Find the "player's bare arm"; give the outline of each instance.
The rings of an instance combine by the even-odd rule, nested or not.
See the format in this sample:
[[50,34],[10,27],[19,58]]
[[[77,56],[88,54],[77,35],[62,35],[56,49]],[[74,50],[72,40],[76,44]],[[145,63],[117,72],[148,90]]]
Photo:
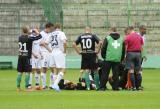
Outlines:
[[38,57],[35,52],[32,51],[32,55],[37,59]]
[[102,41],[100,40],[98,44],[98,50],[96,51],[97,55],[100,51],[102,46]]
[[40,46],[42,46],[46,48],[50,53],[52,52],[51,48],[47,45],[50,44],[44,41],[41,41],[40,44]]
[[81,53],[77,46],[75,42],[73,42],[73,47],[79,55],[80,53],[81,55]]
[[63,46],[64,46],[64,54],[66,54],[67,43],[65,42]]

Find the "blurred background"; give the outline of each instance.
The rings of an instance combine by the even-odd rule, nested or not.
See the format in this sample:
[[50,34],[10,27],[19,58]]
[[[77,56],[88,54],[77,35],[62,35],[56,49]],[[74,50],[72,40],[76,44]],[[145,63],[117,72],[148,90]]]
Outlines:
[[160,68],[160,0],[0,0],[0,68],[16,68],[17,61],[18,47],[18,37],[21,33],[20,28],[24,25],[28,25],[31,27],[39,26],[41,30],[44,28],[45,23],[49,21],[55,23],[57,22],[62,24],[63,31],[65,32],[68,39],[67,68],[79,68],[80,64],[80,56],[77,55],[72,47],[72,43],[76,38],[79,35],[84,32],[84,27],[88,25],[92,27],[92,31],[96,34],[102,39],[104,39],[108,32],[109,27],[113,26],[117,27],[118,31],[120,32],[122,37],[124,37],[124,30],[126,26],[132,25],[136,28],[137,32],[140,25],[147,25],[146,45],[148,61],[144,63],[143,68]]

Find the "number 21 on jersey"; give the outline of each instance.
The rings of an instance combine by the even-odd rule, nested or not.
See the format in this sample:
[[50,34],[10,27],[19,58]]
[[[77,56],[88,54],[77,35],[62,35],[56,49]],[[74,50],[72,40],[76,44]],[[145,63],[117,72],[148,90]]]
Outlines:
[[19,51],[24,52],[28,52],[26,45],[26,43],[19,42]]

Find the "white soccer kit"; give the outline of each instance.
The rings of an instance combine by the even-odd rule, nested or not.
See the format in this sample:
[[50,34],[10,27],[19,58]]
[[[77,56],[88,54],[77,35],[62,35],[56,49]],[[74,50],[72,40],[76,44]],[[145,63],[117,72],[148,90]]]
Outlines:
[[51,67],[62,68],[66,68],[66,61],[65,63],[66,59],[66,54],[64,52],[64,42],[65,44],[67,39],[66,37],[64,33],[65,32],[63,32],[58,29],[56,30],[50,34],[50,37],[48,41],[47,42],[51,44],[52,49],[52,53],[51,57],[50,64],[49,66]]
[[[40,53],[40,45],[39,44],[40,44],[41,39],[35,41],[34,40],[32,45],[32,53],[34,53],[32,54],[32,68],[37,68],[37,69],[40,69],[41,68],[41,53]],[[35,58],[35,56],[34,55],[36,55],[38,58]],[[33,55],[33,54],[35,54]]]
[[[40,50],[42,55],[41,66],[43,67],[47,67],[48,68],[49,67],[50,55],[49,51],[44,47],[42,46],[41,45]],[[48,39],[49,41],[49,34],[51,33],[45,33],[47,32],[43,31],[40,33],[42,36],[42,41],[45,41],[45,43]],[[48,46],[50,47],[50,43]]]

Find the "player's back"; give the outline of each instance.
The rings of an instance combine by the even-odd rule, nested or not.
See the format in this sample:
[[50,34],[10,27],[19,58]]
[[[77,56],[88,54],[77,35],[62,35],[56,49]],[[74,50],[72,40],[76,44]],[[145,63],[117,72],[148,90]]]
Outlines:
[[77,44],[80,43],[81,45],[81,47],[82,51],[87,52],[94,52],[95,50],[95,43],[99,43],[99,38],[95,35],[91,33],[85,33],[81,35],[80,35],[77,40],[76,42]]
[[[41,52],[40,51],[40,43],[41,39],[33,41],[32,48],[32,52],[37,53]],[[37,36],[33,36],[31,37],[35,37]]]
[[[44,30],[40,32],[40,33],[42,37],[41,41],[42,40],[43,41],[47,41],[49,38],[49,34],[51,33],[46,33]],[[48,52],[49,53],[47,49],[45,47],[41,46],[40,48],[41,52]],[[50,48],[50,45],[49,46]]]
[[127,46],[127,51],[141,51],[142,46],[143,44],[143,40],[141,36],[135,32],[130,34],[126,37],[125,42]]
[[30,38],[29,40],[28,35],[23,35],[19,36],[19,56],[29,57],[30,58],[31,57],[32,45],[32,41],[30,41]]
[[66,37],[64,33],[63,31],[62,33],[62,31],[58,29],[54,31],[50,34],[50,39],[51,37],[50,41],[51,39],[51,45],[53,52],[56,51],[62,51],[63,53],[64,49],[64,43],[66,43],[67,38]]

